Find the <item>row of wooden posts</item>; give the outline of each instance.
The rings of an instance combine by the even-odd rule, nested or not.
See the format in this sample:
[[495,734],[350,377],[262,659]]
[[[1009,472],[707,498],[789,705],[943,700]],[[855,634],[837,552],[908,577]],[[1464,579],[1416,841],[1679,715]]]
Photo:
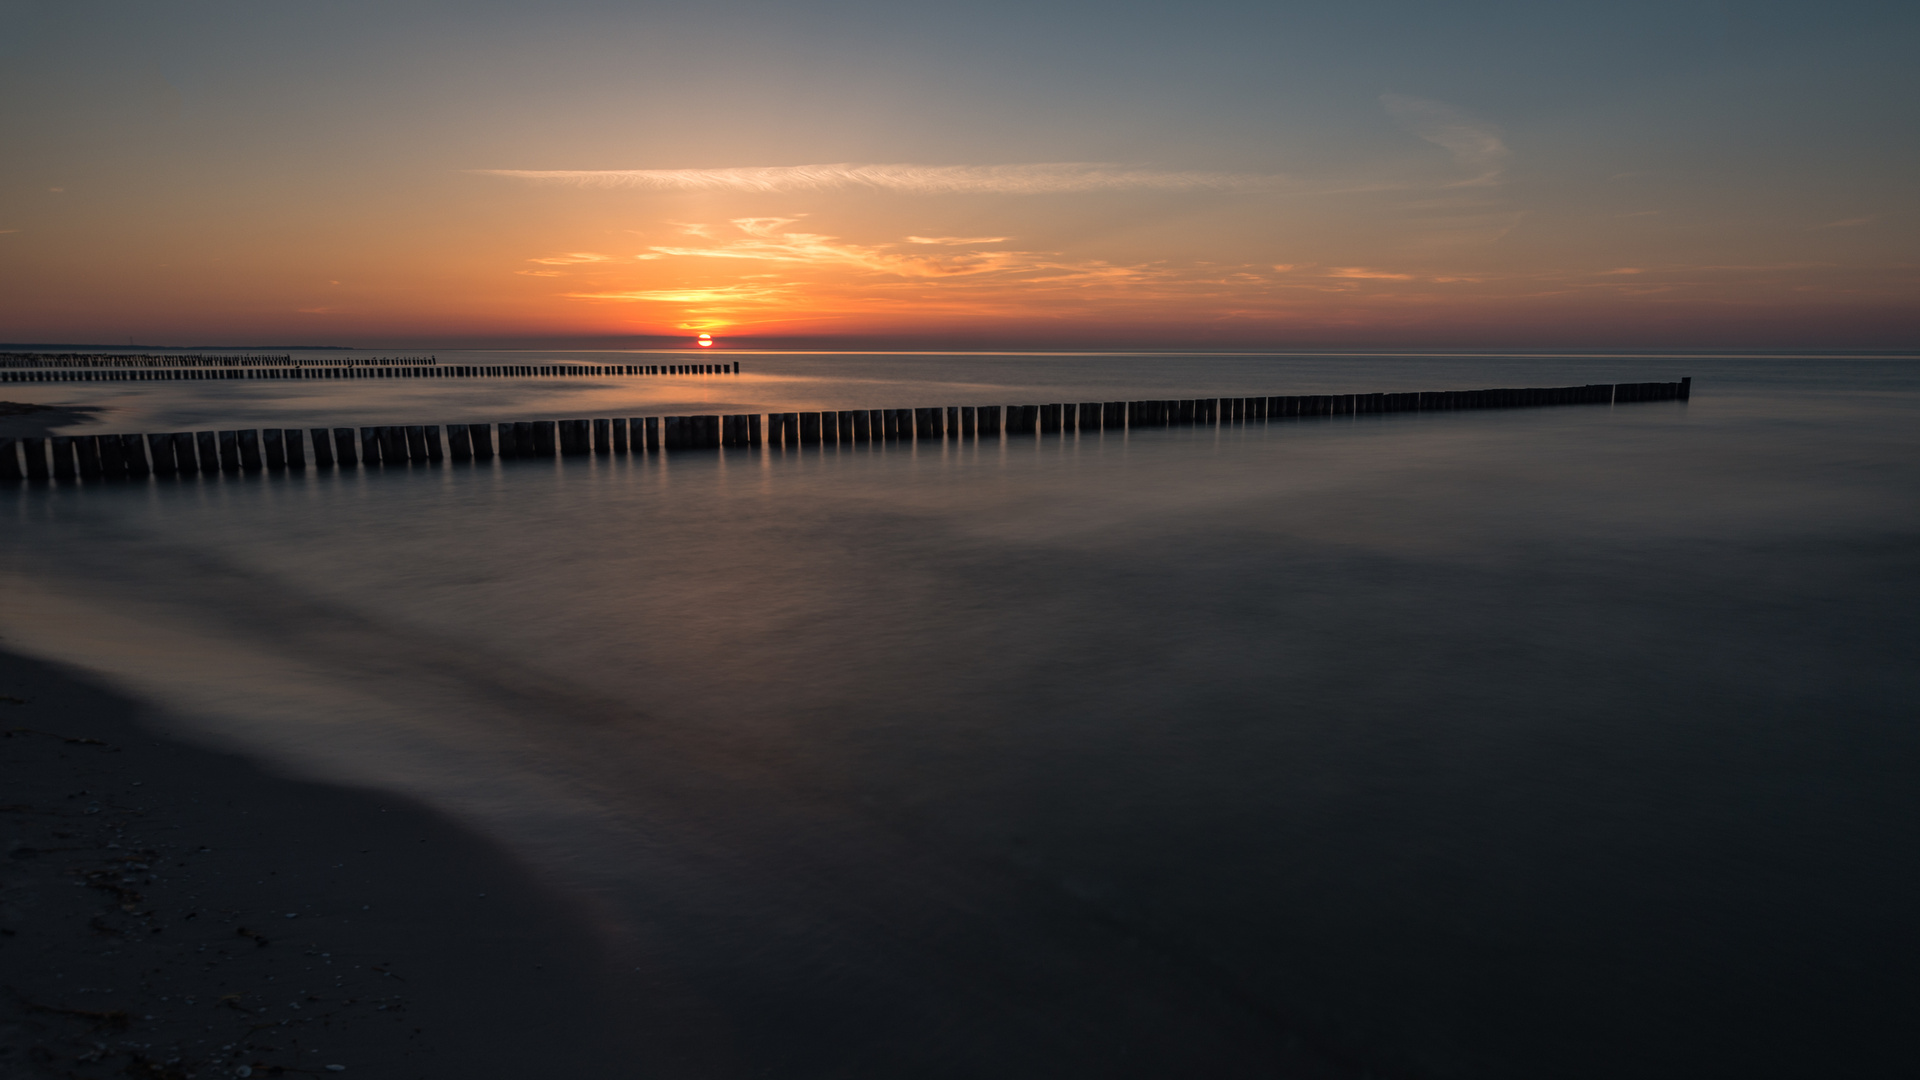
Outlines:
[[791,447],[901,440],[931,440],[1103,432],[1185,425],[1403,412],[1682,400],[1690,397],[1690,378],[1672,383],[1600,384],[1576,387],[1387,394],[1319,395],[775,413],[648,417],[444,425],[412,425],[297,429],[254,429],[146,434],[0,438],[0,479],[87,478],[298,469],[366,464],[481,460],[562,455],[653,453],[769,445]]
[[0,368],[136,368],[169,367],[249,367],[323,363],[328,364],[352,363],[405,364],[437,363],[437,359],[412,357],[370,358],[343,361],[337,358],[322,360],[295,360],[291,355],[209,354],[58,353],[0,352]]
[[246,379],[487,378],[644,376],[649,375],[739,375],[739,362],[727,364],[605,365],[437,365],[398,366],[372,365],[268,367],[132,368],[94,368],[46,370],[0,370],[0,383],[200,381]]

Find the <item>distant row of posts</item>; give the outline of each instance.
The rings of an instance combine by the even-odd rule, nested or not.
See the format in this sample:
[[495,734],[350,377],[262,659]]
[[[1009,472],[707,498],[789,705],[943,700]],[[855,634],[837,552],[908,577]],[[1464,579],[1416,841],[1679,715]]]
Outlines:
[[1294,419],[1350,417],[1371,414],[1688,400],[1691,378],[1669,383],[1596,384],[1573,387],[1379,394],[1316,395],[797,412],[529,421],[508,423],[228,430],[153,434],[89,435],[0,439],[0,480],[139,477],[452,461],[705,451],[768,446],[788,448],[910,440],[976,440]]
[[649,376],[739,375],[739,363],[721,364],[593,365],[577,364],[541,365],[446,365],[435,363],[341,363],[329,365],[260,366],[242,363],[176,367],[146,366],[70,366],[0,370],[0,383],[129,382],[243,380],[303,380],[417,378],[539,378]]

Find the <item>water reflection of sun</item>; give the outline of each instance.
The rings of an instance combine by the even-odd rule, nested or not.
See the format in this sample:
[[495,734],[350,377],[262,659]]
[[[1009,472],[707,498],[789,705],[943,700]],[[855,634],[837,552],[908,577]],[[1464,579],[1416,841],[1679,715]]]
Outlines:
[[711,334],[703,333],[698,336],[697,342],[700,347],[711,347],[714,343]]

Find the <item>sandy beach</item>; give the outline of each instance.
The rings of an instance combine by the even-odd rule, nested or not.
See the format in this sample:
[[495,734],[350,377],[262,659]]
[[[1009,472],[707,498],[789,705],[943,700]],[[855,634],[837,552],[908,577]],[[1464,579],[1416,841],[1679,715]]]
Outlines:
[[615,1060],[592,937],[580,913],[534,884],[504,852],[424,808],[392,796],[276,777],[246,761],[163,738],[141,708],[74,673],[0,653],[0,823],[7,857],[0,881],[0,1076],[65,1078],[332,1075],[421,1078],[604,1075]]

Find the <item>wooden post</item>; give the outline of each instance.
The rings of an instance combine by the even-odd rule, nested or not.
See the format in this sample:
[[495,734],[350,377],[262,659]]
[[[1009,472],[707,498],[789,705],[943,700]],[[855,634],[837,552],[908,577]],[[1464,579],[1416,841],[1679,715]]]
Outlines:
[[1105,408],[1103,404],[1098,402],[1083,402],[1078,405],[1077,416],[1078,428],[1083,432],[1096,432],[1103,430]]
[[616,454],[625,454],[630,452],[629,429],[629,423],[627,418],[613,418],[610,422],[612,452]]
[[77,452],[79,475],[83,478],[93,478],[101,476],[103,472],[98,436],[76,436],[75,448]]
[[77,467],[73,444],[74,440],[72,436],[51,436],[48,441],[52,457],[52,474],[55,479],[73,479],[77,474]]
[[590,452],[587,435],[590,428],[587,421],[583,419],[557,421],[557,429],[560,453],[567,456],[582,455]]
[[282,429],[265,429],[260,432],[266,467],[273,470],[284,470],[286,466],[286,459],[284,433]]
[[[125,434],[118,437],[120,445],[121,462],[126,474],[130,477],[144,477],[154,470],[150,469],[146,448],[149,437],[138,434]],[[166,447],[170,451],[170,442]]]
[[685,448],[684,418],[677,416],[662,417],[662,426],[664,430],[663,446],[669,451],[680,450]]
[[816,412],[801,412],[799,416],[799,441],[801,445],[815,445],[821,441],[820,413]]
[[[555,421],[536,421],[530,423],[534,456],[548,458],[555,456],[557,452],[557,426]],[[525,453],[525,442],[522,447]]]
[[343,467],[354,466],[356,461],[353,432],[350,428],[316,428],[311,431],[316,453],[316,462],[323,466],[337,465]]
[[658,417],[645,417],[643,424],[645,449],[649,452],[657,452],[661,449],[660,426]]
[[22,437],[20,443],[25,459],[25,471],[28,479],[48,480],[50,474],[46,441],[45,437]]
[[156,474],[170,475],[197,471],[197,461],[195,457],[195,441],[191,433],[171,433],[148,436],[148,447],[152,457]]
[[979,436],[985,438],[997,438],[1001,436],[1003,428],[1003,406],[982,406],[976,408],[976,418]]
[[593,419],[592,424],[592,452],[601,455],[606,455],[613,452],[613,424],[607,419]]
[[959,407],[946,407],[943,422],[943,432],[950,437],[957,439],[963,435]]
[[378,428],[382,464],[393,464],[407,462],[411,456],[407,446],[404,428],[392,424]]
[[959,407],[959,425],[957,430],[959,437],[964,438],[978,437],[978,429],[977,408],[972,406]]
[[1683,401],[1690,400],[1691,377],[1685,377],[1680,380],[1678,398]]
[[382,459],[382,447],[380,441],[380,429],[375,427],[361,427],[359,431],[359,452],[362,463],[368,465],[379,463]]
[[469,434],[469,426],[465,424],[447,424],[446,428],[449,458],[456,461],[472,460],[471,436]]
[[424,428],[426,447],[426,460],[430,462],[439,462],[445,457],[442,447],[440,426],[436,425],[429,425]]
[[17,438],[10,436],[0,436],[0,482],[16,482],[24,478]]
[[102,473],[107,476],[115,477],[124,476],[127,472],[124,437],[117,434],[100,436],[97,441]]
[[827,444],[837,444],[840,440],[840,413],[833,411],[823,411],[821,415],[822,441]]
[[263,465],[259,443],[259,433],[257,429],[247,429],[237,432],[238,440],[239,460],[242,468],[251,471],[259,471]]
[[193,433],[198,456],[200,472],[204,474],[217,473],[220,469],[220,450],[217,432],[203,431]]

